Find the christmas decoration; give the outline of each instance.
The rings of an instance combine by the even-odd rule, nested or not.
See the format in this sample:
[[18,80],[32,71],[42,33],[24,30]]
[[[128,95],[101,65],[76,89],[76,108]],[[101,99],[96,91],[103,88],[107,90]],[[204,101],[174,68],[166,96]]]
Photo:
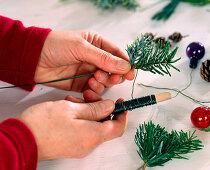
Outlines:
[[[163,48],[164,48],[164,46],[169,42],[165,40],[165,37],[158,37],[154,40],[157,45],[159,41],[161,42],[162,46],[159,47]],[[171,43],[170,46],[171,48]]]
[[210,0],[170,0],[169,4],[168,4],[160,11],[155,14],[152,18],[154,20],[167,20],[174,12],[176,8],[181,2],[190,3],[191,5],[202,6],[209,4],[210,4]]
[[198,42],[194,42],[190,43],[187,47],[186,52],[187,56],[190,58],[190,68],[196,68],[197,66],[198,60],[199,60],[203,57],[205,53],[205,49],[202,43]]
[[[91,1],[98,7],[102,9],[113,9],[118,6],[120,6],[120,5],[128,9],[133,9],[135,10],[139,5],[139,3],[135,0],[89,0]],[[63,2],[67,1],[69,0],[59,0]]]
[[183,36],[180,32],[174,32],[173,34],[168,37],[168,39],[174,41],[172,42],[177,43],[181,41],[183,37],[184,38],[188,36],[188,35]]
[[210,82],[210,60],[206,60],[205,62],[202,62],[200,69],[200,74],[203,79],[208,82]]
[[150,32],[151,33],[146,33],[145,32],[144,37],[150,37],[151,40],[155,38],[155,35],[154,34]]
[[[188,35],[183,36],[180,32],[175,32],[167,38],[169,39],[167,41],[166,38],[161,36],[162,37],[159,37],[155,38],[155,35],[152,33],[145,33],[144,36],[147,37],[152,37],[150,38],[155,40],[154,41],[157,45],[159,41],[162,41],[162,48],[166,45],[169,40],[173,42],[173,43],[177,43],[179,42],[184,38],[188,36]],[[171,48],[171,45],[170,46]]]
[[194,109],[191,115],[191,121],[194,126],[198,128],[202,129],[206,128],[210,126],[210,108],[200,107],[196,107],[198,108]]
[[158,124],[159,125],[156,125],[151,121],[146,124],[144,121],[144,124],[140,125],[136,132],[134,140],[138,148],[137,152],[139,156],[143,161],[144,163],[138,170],[142,169],[143,170],[147,167],[163,166],[165,163],[173,159],[189,159],[182,155],[194,152],[195,150],[199,150],[203,148],[202,142],[200,140],[196,139],[196,135],[194,137],[195,131],[193,133],[173,130],[170,133],[166,131],[164,127],[162,127]]

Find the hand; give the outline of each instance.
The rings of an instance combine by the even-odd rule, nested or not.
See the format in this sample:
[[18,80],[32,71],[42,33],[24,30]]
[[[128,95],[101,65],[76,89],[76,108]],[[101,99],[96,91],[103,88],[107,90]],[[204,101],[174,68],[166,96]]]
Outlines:
[[[94,77],[87,77],[70,80],[48,84],[50,86],[58,87],[62,89],[83,92],[87,89],[90,89],[94,92],[98,94],[102,93],[105,87],[110,87],[115,84],[122,83],[125,79],[132,80],[134,77],[134,70],[131,70],[128,58],[117,46],[103,38],[98,34],[93,32],[85,31],[52,31],[48,36],[46,40],[42,50],[40,59],[37,67],[34,80],[37,82],[42,82],[69,77],[95,72]],[[88,92],[84,93],[85,96],[90,96]],[[111,73],[111,76],[107,73]]]
[[128,115],[127,111],[122,114],[117,116],[116,120],[111,120],[103,122],[96,122],[103,119],[110,115],[114,108],[114,104],[113,101],[109,100],[100,101],[92,103],[80,103],[84,100],[70,96],[66,96],[67,100],[63,100],[54,102],[46,102],[41,104],[35,105],[29,108],[22,113],[19,118],[22,121],[30,128],[36,140],[38,148],[38,157],[39,161],[63,158],[81,158],[87,155],[98,145],[108,140],[121,136],[125,130],[127,123]]

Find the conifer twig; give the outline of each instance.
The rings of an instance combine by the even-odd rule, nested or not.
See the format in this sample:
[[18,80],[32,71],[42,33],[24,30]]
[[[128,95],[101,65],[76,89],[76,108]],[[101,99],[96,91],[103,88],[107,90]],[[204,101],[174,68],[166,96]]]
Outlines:
[[178,71],[181,71],[172,64],[174,63],[181,59],[182,58],[180,58],[173,60],[178,49],[178,47],[177,47],[173,50],[170,53],[170,42],[169,42],[162,48],[161,49],[163,41],[159,41],[155,49],[155,44],[153,39],[151,39],[150,35],[149,37],[141,35],[141,40],[138,36],[137,38],[131,45],[127,45],[127,49],[126,50],[128,54],[130,61],[131,67],[135,68],[136,69],[140,69],[144,71],[149,71],[155,74],[157,73],[161,75],[168,74],[170,77],[171,75],[169,71],[170,68],[173,68]]
[[140,158],[144,161],[144,165],[139,168],[143,168],[144,166],[153,167],[158,166],[162,166],[167,162],[175,158],[176,159],[189,159],[183,156],[185,154],[191,153],[197,150],[199,150],[203,148],[202,142],[200,140],[196,139],[198,137],[193,134],[195,134],[195,130],[193,133],[173,130],[169,133],[164,128],[159,125],[160,124],[156,125],[151,121],[146,124],[144,121],[144,124],[140,125],[136,132],[134,140],[138,148],[137,152]]
[[166,74],[170,76],[171,76],[170,71],[169,73],[170,68],[174,68],[175,70],[180,71],[178,68],[173,65],[173,63],[174,63],[181,59],[182,58],[174,59],[176,53],[178,49],[178,47],[177,47],[173,50],[170,53],[170,42],[163,46],[162,44],[163,42],[162,41],[158,41],[156,48],[155,47],[154,39],[153,39],[149,36],[143,36],[143,33],[140,40],[139,36],[131,45],[127,45],[127,49],[126,50],[128,54],[131,66],[133,68],[137,69],[136,75],[133,84],[131,96],[133,100],[133,96],[134,90],[134,86],[137,75],[139,69],[145,71],[149,71],[154,74],[158,74],[162,75]]

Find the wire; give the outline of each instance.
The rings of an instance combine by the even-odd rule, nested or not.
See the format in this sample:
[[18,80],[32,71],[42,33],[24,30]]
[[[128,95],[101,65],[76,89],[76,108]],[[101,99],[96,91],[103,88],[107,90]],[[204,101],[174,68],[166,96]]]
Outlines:
[[74,79],[83,77],[90,76],[94,75],[94,73],[90,73],[88,74],[80,75],[72,77],[65,78],[61,79],[52,80],[50,81],[37,83],[29,84],[16,85],[12,86],[0,87],[0,91],[1,89],[14,88],[19,87],[30,86],[44,84],[52,83],[66,80]]

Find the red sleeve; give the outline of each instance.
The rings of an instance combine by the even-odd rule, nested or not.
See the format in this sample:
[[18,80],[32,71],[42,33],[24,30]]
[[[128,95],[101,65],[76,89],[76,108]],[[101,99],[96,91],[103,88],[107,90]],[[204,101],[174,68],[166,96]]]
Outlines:
[[[1,16],[0,17],[0,80],[16,85],[26,84],[30,84],[35,83],[34,78],[35,72],[43,45],[47,36],[52,29],[47,29],[34,27],[30,27],[26,28],[20,21],[14,20]],[[33,86],[21,87],[30,91],[33,89]]]
[[24,123],[16,119],[12,118],[5,121],[0,124],[0,169],[3,170],[36,170],[37,164],[37,146],[34,138],[31,132]]
[[[42,28],[33,27],[25,28],[20,21],[12,20],[6,17],[0,16],[0,80],[16,85],[27,84],[35,83],[34,78],[35,71],[40,55],[44,42],[47,36],[51,30]],[[0,170],[35,170],[37,165],[37,147],[36,142],[31,131],[27,127],[24,123],[16,119],[8,119],[0,124]],[[23,88],[30,91],[34,88],[30,86],[28,86]]]

